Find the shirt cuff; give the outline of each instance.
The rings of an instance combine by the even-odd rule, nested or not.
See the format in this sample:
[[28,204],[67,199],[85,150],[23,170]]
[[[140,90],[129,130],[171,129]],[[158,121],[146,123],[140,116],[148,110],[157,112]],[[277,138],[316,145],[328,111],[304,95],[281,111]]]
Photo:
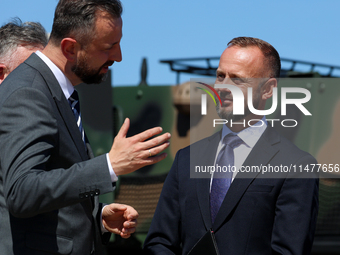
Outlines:
[[102,218],[102,214],[105,207],[106,206],[108,205],[103,206],[103,207],[101,211],[101,218],[100,216],[101,221],[100,226],[101,224],[101,233],[103,234],[109,232],[104,226],[103,223]]
[[107,153],[106,156],[108,166],[111,178],[112,183],[113,182],[115,182],[119,179],[118,178],[113,169],[109,158],[109,153]]

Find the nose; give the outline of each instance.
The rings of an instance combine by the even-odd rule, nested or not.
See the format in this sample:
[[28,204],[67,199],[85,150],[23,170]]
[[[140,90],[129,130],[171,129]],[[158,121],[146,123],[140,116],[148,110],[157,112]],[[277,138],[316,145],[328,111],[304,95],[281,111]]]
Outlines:
[[[216,88],[215,86],[215,90],[219,93],[231,93],[230,89],[225,87],[221,88]],[[226,83],[225,85],[227,85]]]
[[120,44],[118,48],[119,48],[119,49],[117,58],[119,59],[115,61],[120,62],[122,61],[122,54]]
[[120,45],[117,45],[114,49],[110,57],[110,60],[117,62],[121,62],[122,60],[122,54]]

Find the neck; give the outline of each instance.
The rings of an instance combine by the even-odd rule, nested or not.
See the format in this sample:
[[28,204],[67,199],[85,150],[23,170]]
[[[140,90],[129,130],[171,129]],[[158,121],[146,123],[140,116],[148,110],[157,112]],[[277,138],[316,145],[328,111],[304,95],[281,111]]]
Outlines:
[[64,74],[71,82],[74,87],[82,82],[71,70],[73,64],[69,62],[65,56],[60,48],[60,47],[53,45],[50,41],[47,46],[42,51],[42,53],[52,61]]

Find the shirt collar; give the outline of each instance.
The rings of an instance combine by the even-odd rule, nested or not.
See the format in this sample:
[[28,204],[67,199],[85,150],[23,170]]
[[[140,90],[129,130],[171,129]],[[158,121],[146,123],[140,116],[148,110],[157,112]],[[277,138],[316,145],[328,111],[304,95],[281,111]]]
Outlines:
[[64,95],[65,95],[66,99],[67,99],[71,96],[74,91],[74,88],[71,82],[70,81],[60,69],[45,55],[42,52],[38,51],[36,53],[45,63],[51,70],[58,82],[59,83]]
[[267,122],[265,116],[262,119],[255,124],[237,133],[236,133],[232,131],[225,125],[223,125],[222,132],[221,142],[223,142],[224,137],[229,134],[231,133],[239,136],[247,146],[251,148],[255,146],[256,143],[265,130],[267,126]]

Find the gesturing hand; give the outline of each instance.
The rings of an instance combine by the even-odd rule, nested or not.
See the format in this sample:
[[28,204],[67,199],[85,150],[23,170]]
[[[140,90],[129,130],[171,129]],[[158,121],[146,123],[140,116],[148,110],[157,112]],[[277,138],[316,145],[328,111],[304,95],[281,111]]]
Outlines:
[[109,231],[115,234],[119,235],[123,238],[129,238],[131,234],[135,232],[135,229],[137,225],[137,221],[138,215],[137,211],[132,207],[127,205],[112,203],[113,204],[107,205],[103,208],[102,217],[103,226]]
[[170,133],[166,133],[153,138],[149,140],[146,140],[152,137],[161,133],[163,128],[157,127],[150,129],[131,137],[126,137],[130,124],[129,118],[126,118],[119,132],[115,138],[111,149],[109,153],[110,162],[114,171],[117,176],[130,173],[144,166],[153,164],[158,162],[164,159],[167,155],[164,153],[157,155],[169,146]]

